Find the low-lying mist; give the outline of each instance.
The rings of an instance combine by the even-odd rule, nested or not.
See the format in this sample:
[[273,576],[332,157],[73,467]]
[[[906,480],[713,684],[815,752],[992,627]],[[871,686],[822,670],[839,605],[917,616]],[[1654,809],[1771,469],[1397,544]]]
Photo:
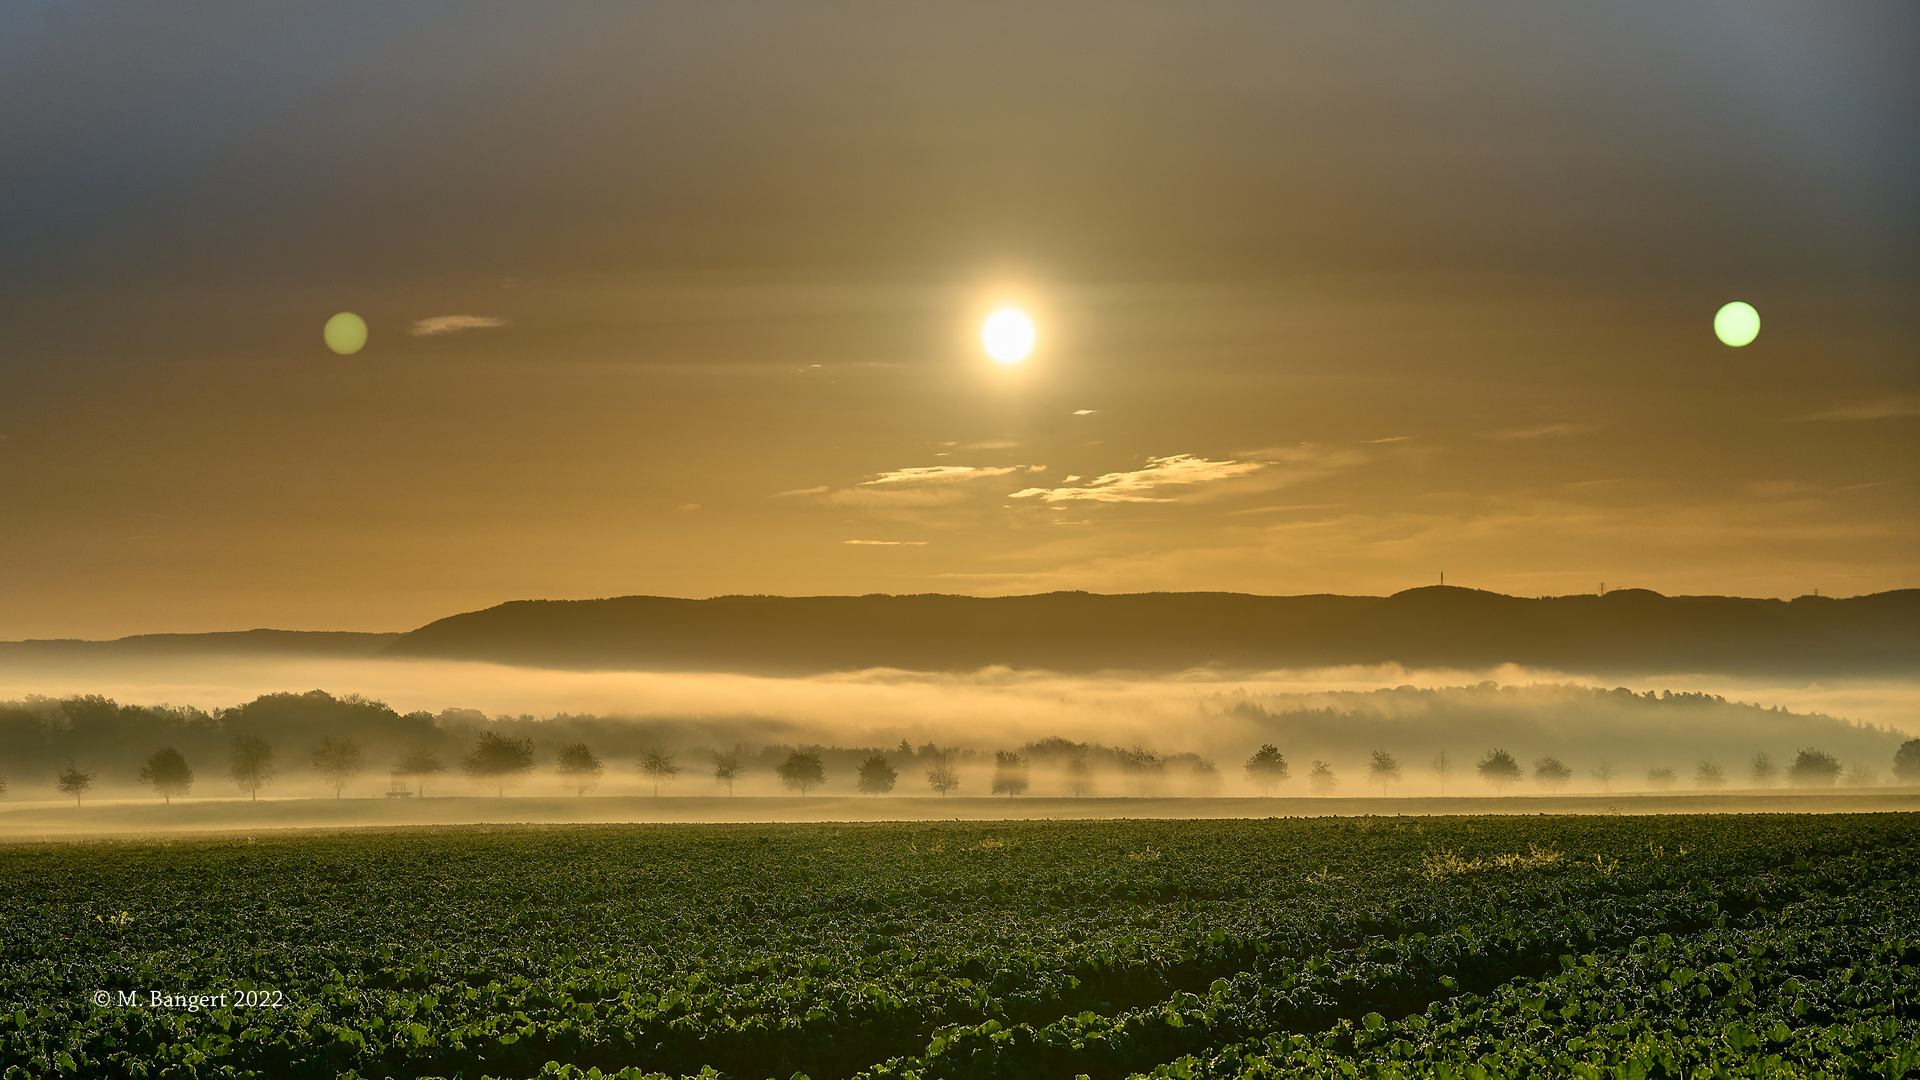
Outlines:
[[[1885,783],[1920,702],[1920,684],[1890,680],[1773,686],[1678,678],[1618,689],[1562,673],[1507,668],[1478,672],[1362,668],[1162,678],[1075,676],[991,669],[963,676],[882,671],[804,678],[711,674],[551,671],[472,662],[199,657],[0,673],[0,769],[9,779],[8,801],[58,799],[53,780],[69,758],[97,775],[89,797],[154,796],[135,782],[143,761],[161,745],[177,745],[196,774],[191,797],[236,796],[227,761],[233,736],[250,733],[273,745],[277,772],[263,796],[336,794],[310,763],[323,735],[355,742],[364,765],[340,795],[384,795],[394,765],[411,750],[429,749],[449,772],[404,783],[426,794],[556,794],[571,790],[555,770],[562,746],[584,742],[604,764],[594,794],[651,794],[656,783],[636,766],[645,751],[669,754],[678,770],[659,789],[674,795],[726,794],[712,775],[717,752],[740,759],[735,795],[788,794],[775,770],[797,747],[820,754],[822,794],[852,794],[861,762],[881,753],[898,776],[894,794],[935,794],[925,774],[938,760],[953,772],[953,795],[984,795],[993,790],[996,751],[1021,754],[1032,795],[1440,794],[1486,794],[1474,764],[1491,750],[1507,750],[1521,771],[1511,791],[1690,790],[1696,783],[1748,787],[1755,754],[1766,755],[1783,775],[1801,748],[1819,749],[1841,763],[1840,783]],[[462,776],[459,762],[485,730],[532,742],[536,767],[509,785]],[[1268,743],[1288,762],[1287,779],[1266,789],[1250,780],[1244,763]],[[1400,775],[1383,785],[1369,763],[1376,749],[1391,755]],[[1563,776],[1536,768],[1546,758],[1561,764]],[[1452,764],[1445,776],[1433,766],[1443,752]]]

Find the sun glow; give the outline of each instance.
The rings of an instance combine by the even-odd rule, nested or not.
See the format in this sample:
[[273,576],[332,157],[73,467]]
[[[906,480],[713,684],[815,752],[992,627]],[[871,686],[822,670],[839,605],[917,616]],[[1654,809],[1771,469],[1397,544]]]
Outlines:
[[1025,359],[1032,351],[1037,336],[1033,322],[1026,313],[1016,308],[1008,307],[994,311],[981,327],[981,341],[988,355],[994,360],[1004,364],[1013,364]]

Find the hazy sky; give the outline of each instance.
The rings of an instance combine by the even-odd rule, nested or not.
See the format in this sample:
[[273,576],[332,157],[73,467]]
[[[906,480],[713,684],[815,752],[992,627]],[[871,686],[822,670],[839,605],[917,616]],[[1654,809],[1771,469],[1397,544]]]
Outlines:
[[[248,628],[400,629],[511,598],[667,594],[1200,589],[1380,593],[1438,581],[1530,595],[1635,585],[1671,593],[1848,594],[1920,584],[1920,11],[1912,3],[966,3],[14,3],[0,7],[0,638]],[[1012,371],[980,355],[978,321],[1005,301],[1034,313],[1041,347]],[[1760,309],[1763,333],[1743,350],[1713,339],[1713,311],[1738,298]],[[366,316],[372,342],[349,358],[326,351],[320,327],[340,309]]]

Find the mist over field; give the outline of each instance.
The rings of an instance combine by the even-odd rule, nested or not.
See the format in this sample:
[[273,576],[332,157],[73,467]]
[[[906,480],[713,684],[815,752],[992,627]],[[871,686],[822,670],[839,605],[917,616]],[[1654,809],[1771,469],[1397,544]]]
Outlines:
[[[1242,765],[1261,744],[1277,746],[1291,768],[1279,794],[1306,795],[1313,761],[1328,763],[1339,795],[1381,794],[1365,768],[1372,750],[1395,755],[1402,773],[1387,795],[1432,795],[1443,789],[1432,762],[1443,750],[1452,761],[1446,794],[1489,794],[1472,767],[1487,750],[1505,748],[1526,773],[1511,792],[1643,791],[1649,769],[1671,769],[1677,791],[1691,790],[1698,762],[1715,761],[1730,788],[1748,787],[1753,754],[1766,753],[1783,770],[1807,746],[1833,754],[1859,783],[1890,783],[1892,754],[1915,729],[1920,683],[1890,679],[1783,685],[1677,676],[1623,687],[1566,673],[1528,670],[1440,671],[1383,666],[1223,675],[1206,671],[1166,677],[1078,676],[990,669],[963,675],[884,670],[795,678],[703,673],[553,671],[476,662],[279,656],[136,659],[0,668],[0,768],[9,778],[8,802],[58,800],[52,779],[69,757],[99,774],[89,798],[154,798],[133,781],[145,757],[160,745],[177,745],[196,772],[191,798],[238,798],[226,758],[234,734],[255,733],[274,746],[278,774],[260,793],[265,798],[335,794],[308,762],[321,736],[350,738],[364,749],[363,771],[340,792],[347,797],[383,796],[393,763],[411,749],[428,747],[450,770],[425,782],[427,795],[492,795],[496,787],[463,777],[458,763],[482,730],[529,738],[535,747],[535,769],[505,789],[509,795],[570,795],[554,767],[561,746],[584,741],[606,765],[593,795],[650,795],[655,787],[634,765],[646,749],[670,752],[681,770],[660,792],[678,796],[728,794],[711,776],[714,752],[733,752],[743,764],[735,795],[790,794],[773,771],[794,747],[818,750],[826,772],[819,794],[852,794],[860,761],[883,752],[899,775],[895,795],[928,795],[929,752],[947,755],[963,796],[990,792],[996,750],[1028,757],[1032,795],[1166,796],[1255,794]],[[1551,755],[1572,771],[1564,788],[1536,784],[1533,764]],[[1066,775],[1067,743],[1084,746],[1088,772],[1077,782]]]

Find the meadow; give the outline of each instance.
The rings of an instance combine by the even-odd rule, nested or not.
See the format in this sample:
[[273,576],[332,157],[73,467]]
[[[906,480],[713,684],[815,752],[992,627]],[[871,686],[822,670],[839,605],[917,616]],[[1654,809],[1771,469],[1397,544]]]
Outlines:
[[1920,816],[1909,814],[1380,817],[1254,820],[472,826],[0,844],[0,874],[8,884],[0,950],[0,1077],[723,1077],[736,1079],[1043,1078],[1920,1076]]

